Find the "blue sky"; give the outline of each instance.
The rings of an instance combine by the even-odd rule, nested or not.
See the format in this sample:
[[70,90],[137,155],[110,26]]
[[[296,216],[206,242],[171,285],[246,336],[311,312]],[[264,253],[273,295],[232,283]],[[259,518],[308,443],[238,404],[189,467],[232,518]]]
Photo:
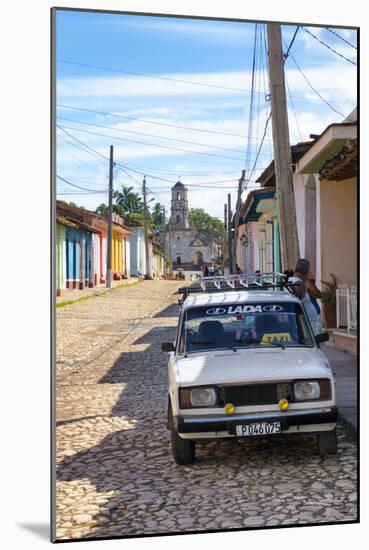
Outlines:
[[[115,188],[119,189],[122,184],[132,186],[139,191],[144,173],[153,198],[170,207],[170,186],[179,178],[189,186],[190,207],[204,207],[210,214],[222,217],[226,193],[231,192],[235,201],[237,181],[244,167],[249,174],[258,150],[269,108],[264,96],[268,91],[263,28],[259,24],[257,34],[258,49],[252,141],[247,161],[246,156],[255,24],[69,11],[57,12],[57,124],[65,129],[57,131],[57,174],[69,182],[95,192],[89,193],[69,185],[61,179],[57,180],[58,197],[93,209],[102,202],[107,202],[107,179],[109,146],[114,145],[116,165],[115,174]],[[322,45],[301,28],[290,51],[313,86],[340,114],[335,112],[317,97],[300,74],[291,58],[286,61],[286,76],[295,111],[288,95],[290,135],[291,144],[309,138],[309,133],[320,133],[329,123],[342,121],[356,105],[356,67]],[[327,29],[307,27],[318,37],[351,61],[356,63],[356,50]],[[249,186],[256,187],[253,182],[272,158],[270,126]],[[345,29],[332,29],[351,44],[356,45],[356,32]],[[286,43],[290,43],[296,27],[284,25],[281,30]]]

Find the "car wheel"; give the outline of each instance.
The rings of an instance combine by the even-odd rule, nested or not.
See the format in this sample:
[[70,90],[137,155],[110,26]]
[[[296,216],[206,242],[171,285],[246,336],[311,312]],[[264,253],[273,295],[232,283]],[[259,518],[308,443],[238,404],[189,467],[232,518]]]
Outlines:
[[193,464],[195,460],[195,442],[187,439],[183,439],[179,436],[177,431],[174,426],[173,417],[170,400],[169,398],[168,407],[168,426],[171,431],[171,437],[172,453],[175,461],[178,465],[182,465]]
[[182,439],[174,428],[172,428],[171,433],[172,451],[175,462],[179,465],[193,464],[195,460],[195,442],[187,439]]
[[318,443],[319,455],[337,454],[337,440],[336,429],[332,430],[333,431],[322,432],[318,434]]

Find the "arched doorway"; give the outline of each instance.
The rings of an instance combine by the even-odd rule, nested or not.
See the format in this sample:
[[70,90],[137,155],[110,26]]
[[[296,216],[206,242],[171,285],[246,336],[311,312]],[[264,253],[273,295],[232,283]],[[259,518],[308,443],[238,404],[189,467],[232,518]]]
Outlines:
[[200,251],[196,251],[194,257],[194,264],[198,266],[202,266],[203,264],[203,253]]

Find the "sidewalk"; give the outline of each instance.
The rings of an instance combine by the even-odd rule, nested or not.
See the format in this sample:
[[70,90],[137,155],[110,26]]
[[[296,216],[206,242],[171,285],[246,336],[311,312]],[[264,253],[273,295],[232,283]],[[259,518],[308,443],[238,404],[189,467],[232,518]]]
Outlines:
[[[71,290],[67,292],[61,296],[56,296],[56,303],[57,305],[64,302],[68,302],[69,303],[77,301],[83,298],[93,296],[97,296],[104,293],[109,290],[104,283],[91,288],[86,288],[82,290]],[[112,280],[112,288],[123,286],[128,286],[136,283],[140,280],[136,277],[131,277],[131,278],[119,280]]]
[[325,344],[321,344],[321,349],[329,361],[335,374],[336,384],[336,389],[337,401],[339,412],[349,424],[351,424],[356,430],[357,426],[357,358],[350,354]]

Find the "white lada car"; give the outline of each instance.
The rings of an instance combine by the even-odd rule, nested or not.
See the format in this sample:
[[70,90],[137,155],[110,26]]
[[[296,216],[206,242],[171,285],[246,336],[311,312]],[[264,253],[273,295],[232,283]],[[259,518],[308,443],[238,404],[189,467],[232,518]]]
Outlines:
[[189,295],[182,304],[175,343],[162,343],[162,350],[169,352],[168,368],[169,374],[168,427],[171,431],[173,456],[178,465],[194,463],[196,441],[221,438],[238,438],[309,432],[317,434],[318,448],[321,454],[336,454],[336,425],[337,413],[334,378],[328,360],[319,348],[319,343],[328,340],[328,333],[314,335],[302,303],[294,295],[282,290],[244,290],[207,293],[206,289],[199,295]]

